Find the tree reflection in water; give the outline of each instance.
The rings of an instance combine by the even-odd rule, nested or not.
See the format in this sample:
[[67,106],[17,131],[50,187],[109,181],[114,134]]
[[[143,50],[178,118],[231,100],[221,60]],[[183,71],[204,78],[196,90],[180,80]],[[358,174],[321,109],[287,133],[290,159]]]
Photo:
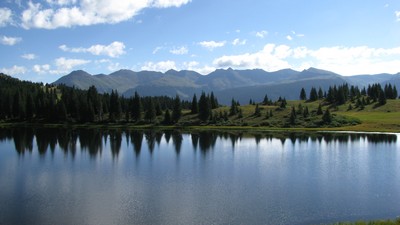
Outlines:
[[391,134],[340,133],[267,133],[269,132],[251,134],[240,132],[220,132],[198,131],[183,135],[180,131],[163,131],[148,130],[142,131],[134,130],[120,131],[122,130],[74,129],[14,128],[12,129],[0,129],[0,142],[13,140],[16,152],[22,156],[27,152],[32,153],[36,142],[37,151],[41,157],[47,156],[49,150],[53,154],[57,147],[66,154],[70,154],[74,158],[78,149],[83,152],[87,151],[91,158],[101,155],[103,150],[103,146],[107,146],[108,141],[112,157],[117,158],[121,150],[121,145],[124,137],[128,147],[132,143],[135,156],[139,158],[142,148],[143,138],[145,138],[150,154],[153,154],[156,144],[159,148],[163,139],[168,143],[172,140],[175,152],[178,156],[180,154],[185,137],[190,137],[192,146],[195,152],[198,148],[202,155],[206,155],[209,151],[213,150],[218,140],[230,140],[233,150],[238,142],[242,139],[243,135],[253,137],[258,146],[264,138],[269,140],[276,139],[280,140],[283,146],[288,139],[292,144],[311,141],[324,142],[328,143],[332,142],[347,143],[345,142],[365,141],[376,144],[381,143],[393,143],[397,142],[397,135]]
[[137,157],[140,155],[140,154],[142,146],[143,138],[143,132],[141,131],[129,131],[130,135],[131,143],[132,143],[136,158]]

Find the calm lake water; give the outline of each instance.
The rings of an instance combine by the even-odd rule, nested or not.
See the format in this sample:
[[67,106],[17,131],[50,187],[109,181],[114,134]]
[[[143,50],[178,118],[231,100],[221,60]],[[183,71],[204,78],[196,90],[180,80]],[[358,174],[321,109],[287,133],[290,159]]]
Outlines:
[[143,131],[42,129],[0,129],[0,224],[213,224],[322,224],[363,219],[395,218],[400,215],[400,145],[399,134],[345,134],[341,133],[279,134],[260,133],[253,135],[242,133],[221,133],[203,132],[191,133]]

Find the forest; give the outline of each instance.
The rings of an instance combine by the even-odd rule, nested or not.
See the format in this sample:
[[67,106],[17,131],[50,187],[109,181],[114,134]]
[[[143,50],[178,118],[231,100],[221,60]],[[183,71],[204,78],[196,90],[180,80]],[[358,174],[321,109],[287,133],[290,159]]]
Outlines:
[[[337,86],[332,86],[326,91],[312,87],[308,94],[304,88],[300,89],[299,98],[301,102],[288,106],[288,102],[283,96],[275,100],[269,99],[267,93],[262,102],[255,102],[250,99],[248,107],[242,105],[233,98],[230,106],[221,106],[213,93],[202,93],[199,98],[195,94],[191,101],[182,101],[178,94],[174,97],[162,96],[153,97],[143,96],[136,92],[133,96],[128,98],[119,95],[116,89],[110,93],[100,94],[94,85],[87,90],[83,90],[63,85],[53,85],[21,81],[4,74],[0,74],[0,121],[15,122],[58,123],[131,123],[135,125],[151,124],[156,125],[238,125],[243,126],[250,125],[249,120],[262,126],[271,126],[290,127],[295,126],[314,127],[332,124],[334,117],[330,111],[336,111],[340,105],[348,104],[347,110],[363,110],[366,106],[371,105],[376,108],[385,105],[388,99],[396,99],[398,95],[396,86],[388,84],[383,87],[378,83],[361,88],[345,84]],[[341,119],[337,121],[335,127],[354,122]],[[315,108],[310,108],[313,102],[318,102]],[[254,111],[249,113],[249,108]]]

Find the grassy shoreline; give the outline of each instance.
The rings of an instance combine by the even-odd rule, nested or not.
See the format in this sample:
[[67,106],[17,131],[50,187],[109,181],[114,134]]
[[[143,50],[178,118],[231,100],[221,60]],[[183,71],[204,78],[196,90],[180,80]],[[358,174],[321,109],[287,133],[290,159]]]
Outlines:
[[226,126],[206,125],[184,126],[180,126],[172,125],[168,126],[162,125],[154,125],[148,124],[144,125],[140,125],[129,123],[86,123],[82,124],[76,123],[41,123],[19,122],[11,123],[13,122],[0,122],[0,128],[18,128],[22,127],[45,128],[57,128],[80,129],[112,129],[147,130],[151,129],[158,130],[170,130],[193,131],[203,131],[207,130],[212,131],[232,131],[277,132],[350,132],[373,133],[377,132],[382,133],[400,133],[400,130],[394,129],[390,129],[374,126],[369,127],[363,126],[326,127],[315,128],[293,127],[284,128],[278,127],[266,127],[258,126],[260,127],[248,126]]

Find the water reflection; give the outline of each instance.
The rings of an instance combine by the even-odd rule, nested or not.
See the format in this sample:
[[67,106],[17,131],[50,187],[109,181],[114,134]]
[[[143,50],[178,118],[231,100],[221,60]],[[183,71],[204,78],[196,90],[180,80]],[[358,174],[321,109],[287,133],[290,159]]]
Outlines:
[[36,142],[37,151],[41,156],[45,156],[49,150],[53,154],[58,145],[65,154],[69,154],[74,157],[78,148],[83,152],[87,152],[93,158],[101,155],[103,148],[108,147],[113,157],[115,158],[119,157],[123,140],[124,138],[127,145],[131,144],[136,157],[139,157],[142,147],[143,139],[145,139],[150,154],[153,154],[156,147],[160,147],[163,140],[168,144],[171,140],[175,151],[177,155],[181,154],[182,145],[184,140],[184,135],[190,137],[192,146],[194,151],[200,150],[203,155],[214,149],[218,140],[225,140],[229,142],[234,150],[236,145],[246,136],[254,139],[257,146],[264,140],[280,140],[282,146],[288,141],[293,144],[312,141],[315,142],[325,142],[328,144],[332,142],[345,143],[349,142],[364,141],[371,143],[385,143],[389,144],[397,142],[397,135],[393,134],[376,134],[354,133],[271,133],[265,132],[261,133],[249,134],[241,132],[221,132],[199,131],[186,134],[176,131],[163,131],[147,130],[143,131],[139,130],[110,130],[88,129],[50,129],[16,128],[14,129],[0,129],[0,142],[11,140],[14,142],[16,152],[20,155],[24,155],[27,152],[32,152]]

